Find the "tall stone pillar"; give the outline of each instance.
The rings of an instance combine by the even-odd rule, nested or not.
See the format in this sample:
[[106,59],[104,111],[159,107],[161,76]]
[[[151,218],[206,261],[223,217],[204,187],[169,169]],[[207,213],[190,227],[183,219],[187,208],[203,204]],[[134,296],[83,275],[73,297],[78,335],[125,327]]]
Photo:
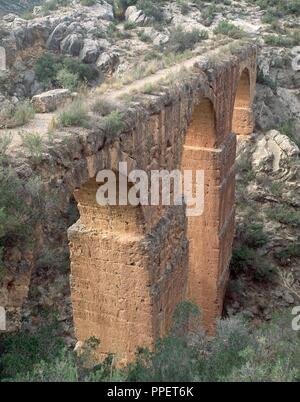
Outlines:
[[204,170],[204,213],[200,216],[188,217],[189,261],[189,298],[200,307],[203,317],[204,327],[213,335],[216,319],[220,316],[223,305],[223,300],[228,274],[228,269],[230,260],[234,229],[234,208],[235,174],[234,170],[236,146],[236,138],[233,134],[228,136],[222,144],[218,144],[215,133],[213,108],[208,100],[195,107],[191,124],[187,133],[183,154],[182,168],[195,171]]
[[232,128],[233,132],[239,135],[243,136],[250,135],[253,133],[254,129],[254,117],[252,108],[248,107],[242,107],[244,106],[239,107],[237,105],[234,109],[233,116],[233,124]]
[[129,206],[101,207],[96,202],[97,183],[94,178],[75,192],[81,218],[68,232],[71,256],[71,285],[74,323],[77,340],[84,341],[94,336],[101,341],[97,354],[100,360],[110,353],[115,354],[120,364],[132,360],[138,347],[151,347],[158,338],[165,335],[170,328],[175,307],[186,297],[187,271],[187,257],[188,243],[186,239],[186,222],[183,207],[170,208],[163,216],[158,216],[155,226],[147,228],[142,208]]

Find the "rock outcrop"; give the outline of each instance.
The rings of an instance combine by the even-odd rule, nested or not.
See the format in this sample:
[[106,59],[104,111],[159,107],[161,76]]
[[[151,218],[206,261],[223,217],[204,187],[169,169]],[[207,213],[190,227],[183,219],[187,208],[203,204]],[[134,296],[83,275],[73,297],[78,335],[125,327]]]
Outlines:
[[33,96],[32,101],[35,111],[35,112],[40,113],[47,113],[55,111],[58,107],[64,105],[67,100],[71,98],[71,92],[67,89],[57,89],[49,91]]

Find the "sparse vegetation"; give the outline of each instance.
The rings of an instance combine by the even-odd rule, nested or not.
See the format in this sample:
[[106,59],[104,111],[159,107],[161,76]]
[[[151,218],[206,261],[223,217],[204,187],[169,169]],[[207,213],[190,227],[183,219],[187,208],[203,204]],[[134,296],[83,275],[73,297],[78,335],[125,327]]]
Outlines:
[[186,15],[188,14],[190,10],[190,6],[186,0],[176,0],[177,3],[180,8],[181,13],[182,15]]
[[262,225],[250,222],[250,223],[239,226],[237,231],[236,240],[233,250],[233,254],[231,262],[231,271],[233,275],[237,276],[243,273],[253,277],[255,280],[264,281],[272,280],[274,275],[274,267],[272,263],[261,251],[262,247],[267,243],[268,238],[264,232]]
[[12,135],[10,133],[6,133],[4,134],[0,134],[0,163],[6,158],[8,149],[10,144],[11,144],[12,139]]
[[285,225],[289,226],[293,228],[300,228],[300,211],[298,210],[294,210],[293,208],[285,206],[274,206],[276,207],[266,209],[266,214],[268,218],[279,222]]
[[[32,177],[25,182],[22,181],[11,167],[0,166],[0,186],[1,190],[0,195],[0,253],[2,258],[0,258],[0,272],[6,269],[3,257],[8,246],[20,247],[22,245],[23,250],[30,245],[37,216],[41,217],[43,213],[42,201],[44,194],[42,191],[42,184],[39,176]],[[31,200],[30,205],[28,200]]]
[[147,84],[144,86],[143,93],[147,94],[151,94],[152,93],[154,89],[153,85],[149,83],[150,84]]
[[27,150],[32,158],[36,163],[40,162],[41,158],[42,158],[44,145],[43,140],[40,134],[35,132],[21,132],[19,133],[22,139],[22,144]]
[[34,118],[35,113],[32,104],[27,100],[20,102],[15,106],[10,105],[4,108],[1,112],[1,124],[3,127],[10,128],[22,126],[24,125]]
[[69,105],[70,106],[66,109],[59,115],[58,120],[59,124],[60,124],[64,127],[68,127],[75,126],[87,128],[89,127],[88,116],[88,114],[85,107],[80,99],[76,99]]
[[271,46],[284,47],[289,47],[287,48],[294,46],[294,42],[292,38],[286,36],[280,35],[268,35],[265,39],[266,44],[267,44]]
[[43,15],[45,15],[49,14],[50,11],[54,11],[56,10],[60,7],[68,6],[70,4],[70,0],[47,0],[49,1],[43,2],[42,7],[42,11]]
[[206,26],[211,26],[217,13],[217,6],[214,4],[212,4],[208,6],[203,10],[202,15],[203,24]]
[[[62,339],[57,336],[55,324],[42,327],[34,336],[24,331],[14,335],[3,337],[3,352],[0,359],[1,378],[11,381],[30,381],[47,382],[52,381],[75,382],[79,381],[90,382],[112,381],[147,382],[254,382],[294,382],[300,379],[300,339],[298,331],[293,331],[290,324],[291,318],[290,313],[281,314],[262,326],[258,329],[251,326],[241,318],[233,318],[219,321],[216,338],[208,340],[199,327],[199,312],[192,305],[184,303],[181,307],[183,314],[176,313],[177,318],[171,334],[157,342],[155,351],[151,352],[146,349],[138,349],[136,356],[136,362],[119,369],[115,368],[113,355],[109,356],[104,362],[90,369],[86,363],[92,360],[93,351],[100,342],[92,337],[84,346],[83,356],[79,357],[67,350]],[[191,335],[182,330],[188,315],[195,325]]]
[[147,34],[146,35],[145,31],[140,31],[138,34],[139,39],[144,42],[146,43],[150,43],[152,41],[151,37]]
[[23,101],[25,102],[20,102],[16,107],[15,111],[14,112],[13,119],[15,123],[15,126],[21,126],[25,124],[34,118],[34,111],[33,107],[29,101]]
[[300,1],[298,0],[254,0],[254,4],[255,3],[262,9],[267,11],[269,15],[272,15],[278,17],[282,17],[286,15],[294,15],[299,16],[300,14]]
[[98,73],[94,67],[81,62],[77,59],[63,56],[58,56],[48,53],[44,53],[37,61],[35,67],[36,75],[39,81],[43,84],[45,89],[49,89],[59,87],[65,87],[73,90],[78,88],[82,83],[89,83],[96,79],[98,75]]
[[97,0],[80,0],[81,4],[84,6],[92,6],[96,4],[97,2]]
[[287,136],[293,141],[300,147],[300,137],[297,137],[297,134],[295,124],[295,120],[293,119],[289,119],[283,123],[279,130],[281,133]]
[[124,29],[127,30],[131,30],[136,28],[137,26],[136,24],[130,21],[126,21],[124,24]]
[[108,134],[113,135],[115,135],[125,128],[124,115],[124,114],[118,111],[112,111],[112,112],[105,116],[102,120],[102,127],[104,131]]
[[100,97],[95,100],[95,101],[92,107],[93,112],[94,112],[101,115],[102,116],[106,116],[110,114],[111,112],[115,111],[120,108],[121,108],[121,105],[117,103],[117,102],[105,97]]
[[234,39],[240,39],[244,37],[245,37],[246,33],[245,32],[242,28],[236,26],[228,21],[221,21],[218,25],[214,30],[215,35],[216,34],[220,34],[228,36]]
[[257,76],[257,83],[268,86],[269,87],[274,91],[278,90],[277,89],[277,83],[268,76],[265,76],[263,72],[259,70]]
[[193,49],[195,45],[203,40],[208,39],[208,32],[204,30],[193,29],[192,31],[184,31],[182,27],[178,27],[173,29],[170,35],[168,46],[169,51],[172,51],[176,53],[183,53],[184,51]]
[[276,259],[278,259],[281,265],[285,265],[289,264],[290,261],[288,260],[293,259],[300,258],[300,243],[298,242],[294,244],[292,244],[290,245],[277,251],[276,251],[274,255]]
[[138,0],[137,3],[137,8],[143,11],[146,16],[147,17],[157,22],[161,23],[163,22],[165,17],[164,14],[163,10],[161,6],[162,2],[161,0]]

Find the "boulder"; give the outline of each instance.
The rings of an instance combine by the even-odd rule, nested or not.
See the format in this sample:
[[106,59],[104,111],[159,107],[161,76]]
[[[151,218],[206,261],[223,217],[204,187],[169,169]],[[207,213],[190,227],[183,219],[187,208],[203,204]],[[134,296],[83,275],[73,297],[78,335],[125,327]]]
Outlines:
[[257,137],[255,149],[252,158],[252,166],[256,172],[271,172],[278,176],[287,178],[294,175],[294,170],[291,168],[294,161],[296,166],[298,163],[300,153],[299,148],[290,138],[276,130],[271,130],[262,136],[262,134]]
[[110,74],[115,72],[118,66],[120,61],[119,54],[115,52],[103,52],[99,57],[96,63],[97,68],[104,73],[110,73]]
[[60,49],[60,44],[62,41],[64,37],[65,32],[67,28],[67,24],[63,22],[59,24],[58,24],[52,32],[49,37],[47,41],[46,45],[49,50],[59,51]]
[[81,36],[75,33],[73,33],[64,38],[60,45],[61,52],[67,54],[68,54],[74,57],[79,56],[81,50],[83,46],[83,41]]
[[11,13],[8,14],[7,14],[2,17],[3,21],[8,22],[12,22],[17,18],[19,17],[15,14]]
[[138,10],[136,6],[132,6],[128,7],[125,13],[125,19],[130,22],[134,23],[138,25],[145,25],[148,21],[149,20],[145,15],[142,10]]
[[114,19],[113,6],[104,0],[101,5],[99,2],[92,6],[88,7],[87,8],[88,13],[92,18],[94,15],[97,19],[101,19],[108,20],[109,21]]
[[98,42],[92,39],[85,39],[84,42],[83,47],[80,53],[80,59],[85,63],[94,63],[96,62],[100,52]]
[[48,91],[34,96],[32,99],[32,103],[34,108],[37,113],[46,113],[55,111],[58,107],[65,103],[65,101],[71,97],[71,92],[67,89],[56,89],[54,90]]

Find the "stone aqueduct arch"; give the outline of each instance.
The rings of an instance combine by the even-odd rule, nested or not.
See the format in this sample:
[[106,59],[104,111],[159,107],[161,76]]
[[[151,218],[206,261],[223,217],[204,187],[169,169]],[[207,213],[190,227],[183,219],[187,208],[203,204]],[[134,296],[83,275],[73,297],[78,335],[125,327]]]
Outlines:
[[234,107],[233,119],[233,123],[232,130],[240,135],[248,135],[252,133],[254,126],[254,122],[252,110],[253,97],[252,97],[249,71],[246,67],[242,72],[239,80],[237,89]]
[[[174,311],[179,302],[189,299],[199,305],[202,311],[204,324],[210,334],[214,332],[216,320],[221,314],[228,276],[234,230],[234,207],[236,136],[232,131],[242,135],[252,132],[252,114],[251,109],[254,96],[256,69],[256,50],[252,46],[238,56],[216,68],[213,74],[206,74],[204,67],[200,65],[189,84],[174,95],[171,101],[169,97],[156,97],[147,113],[137,112],[131,129],[108,147],[86,157],[88,177],[74,192],[80,213],[80,219],[68,232],[71,256],[71,284],[74,322],[77,339],[83,341],[93,336],[100,338],[99,358],[110,352],[117,354],[121,361],[131,360],[138,346],[152,346],[156,339],[165,335],[170,328]],[[96,202],[97,183],[95,177],[100,169],[117,169],[119,161],[127,161],[132,169],[139,168],[148,172],[152,169],[203,169],[205,173],[205,208],[202,217],[186,217],[184,207],[100,207]]]

